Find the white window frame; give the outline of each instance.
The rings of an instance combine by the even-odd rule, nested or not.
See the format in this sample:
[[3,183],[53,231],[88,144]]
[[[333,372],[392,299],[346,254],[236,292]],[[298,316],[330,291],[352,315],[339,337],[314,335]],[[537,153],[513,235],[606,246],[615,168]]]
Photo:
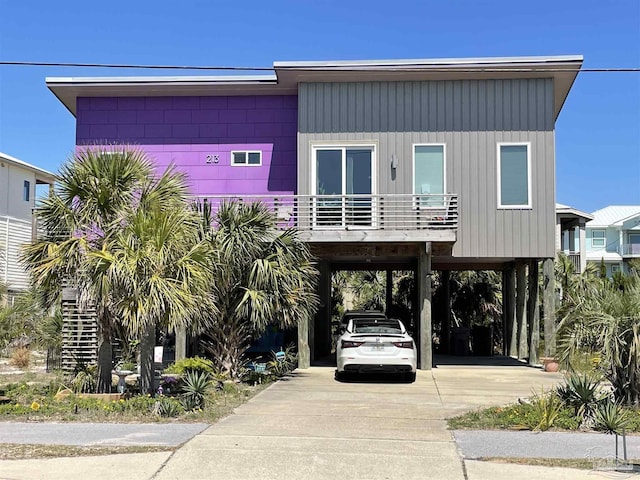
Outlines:
[[443,205],[420,205],[420,202],[416,200],[416,204],[415,207],[425,208],[441,209],[447,204],[444,195],[447,195],[447,151],[446,143],[412,143],[412,193],[416,198],[420,195],[415,190],[415,170],[416,160],[415,155],[417,146],[439,146],[443,147]]
[[[262,166],[263,156],[261,150],[232,150],[230,153],[230,165],[236,167],[258,167]],[[246,156],[246,163],[234,163],[234,154],[243,152]],[[248,159],[250,153],[258,153],[260,160],[258,164],[248,164],[249,158]]]
[[[532,209],[532,186],[531,163],[531,142],[497,142],[497,163],[497,197],[498,209]],[[527,184],[528,192],[527,196],[528,200],[528,204],[516,205],[503,205],[501,195],[501,146],[527,146]]]
[[[606,230],[604,229],[593,229],[591,232],[591,244],[592,248],[605,248],[606,246]],[[597,238],[593,235],[597,232],[603,234],[602,237],[597,237]],[[596,244],[595,240],[601,241],[601,244]]]
[[[352,225],[347,226],[350,230],[367,229],[376,228],[377,222],[377,203],[374,197],[377,195],[377,144],[369,142],[358,143],[350,142],[337,142],[335,143],[314,143],[310,144],[311,155],[310,156],[311,181],[310,190],[312,196],[317,196],[321,195],[317,191],[317,178],[316,155],[316,151],[330,149],[334,150],[343,149],[343,156],[341,164],[342,192],[346,191],[346,165],[345,156],[348,149],[371,149],[371,187],[372,193],[371,226],[364,225],[360,226]],[[319,230],[335,230],[337,226],[320,226],[316,225],[316,209],[314,205],[312,215],[312,224],[314,229]],[[342,228],[346,228],[345,221],[345,208],[343,204],[343,209]]]

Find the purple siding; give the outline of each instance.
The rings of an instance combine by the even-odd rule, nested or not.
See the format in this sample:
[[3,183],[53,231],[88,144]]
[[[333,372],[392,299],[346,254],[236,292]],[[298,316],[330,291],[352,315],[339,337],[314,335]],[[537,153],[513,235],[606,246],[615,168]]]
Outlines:
[[[161,168],[172,163],[188,174],[194,194],[273,194],[296,193],[297,96],[230,96],[226,97],[137,97],[115,98],[88,97],[78,98],[76,143],[80,146],[98,144],[130,144],[139,146],[149,153]],[[262,152],[262,166],[230,166],[230,154],[231,150],[258,150]],[[207,163],[207,155],[218,156],[218,163]]]

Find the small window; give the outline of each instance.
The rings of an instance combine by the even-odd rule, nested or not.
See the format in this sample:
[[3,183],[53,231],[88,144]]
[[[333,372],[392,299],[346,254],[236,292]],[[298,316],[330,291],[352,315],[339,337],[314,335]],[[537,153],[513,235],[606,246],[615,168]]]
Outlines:
[[593,230],[592,233],[592,247],[605,247],[605,231],[603,230]]
[[531,208],[530,181],[530,164],[529,153],[530,148],[528,143],[516,144],[508,144],[500,143],[498,146],[498,204],[499,208]]
[[262,151],[231,151],[231,165],[236,166],[260,166],[262,158]]
[[612,264],[611,267],[611,273],[614,274],[619,271],[620,271],[620,267],[619,264]]
[[23,186],[23,200],[26,201],[30,201],[30,181],[25,180]]

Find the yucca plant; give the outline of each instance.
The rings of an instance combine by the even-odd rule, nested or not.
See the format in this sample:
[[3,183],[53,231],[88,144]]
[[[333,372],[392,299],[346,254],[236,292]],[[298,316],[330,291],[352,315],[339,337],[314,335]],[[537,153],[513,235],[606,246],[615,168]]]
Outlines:
[[208,373],[200,371],[191,371],[186,373],[183,378],[182,395],[184,400],[183,405],[186,410],[192,410],[204,408],[205,404],[206,395],[211,388],[213,384],[211,376]]
[[629,427],[631,422],[629,412],[616,403],[609,400],[598,405],[595,411],[594,418],[594,428],[609,434],[623,435]]
[[580,418],[582,426],[586,426],[592,423],[594,413],[600,403],[608,399],[609,394],[603,391],[600,384],[600,378],[593,375],[573,373],[565,377],[565,383],[557,388],[557,393],[560,399],[567,405],[573,408],[575,413],[576,417]]

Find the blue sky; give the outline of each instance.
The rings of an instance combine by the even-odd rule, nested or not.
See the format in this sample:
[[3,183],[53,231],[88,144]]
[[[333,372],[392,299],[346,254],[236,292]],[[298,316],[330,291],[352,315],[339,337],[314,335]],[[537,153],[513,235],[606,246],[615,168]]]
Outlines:
[[[60,2],[0,0],[0,60],[148,64],[271,66],[273,61],[298,60],[419,58],[583,54],[586,67],[640,67],[640,2],[636,0],[539,0],[534,2],[458,0],[386,1],[369,0],[207,1],[69,1]],[[589,212],[610,204],[640,204],[640,73],[580,73],[556,125],[557,167],[557,200]],[[0,151],[55,172],[74,147],[74,118],[45,87],[46,76],[175,75],[175,71],[112,70],[77,68],[0,66]]]

